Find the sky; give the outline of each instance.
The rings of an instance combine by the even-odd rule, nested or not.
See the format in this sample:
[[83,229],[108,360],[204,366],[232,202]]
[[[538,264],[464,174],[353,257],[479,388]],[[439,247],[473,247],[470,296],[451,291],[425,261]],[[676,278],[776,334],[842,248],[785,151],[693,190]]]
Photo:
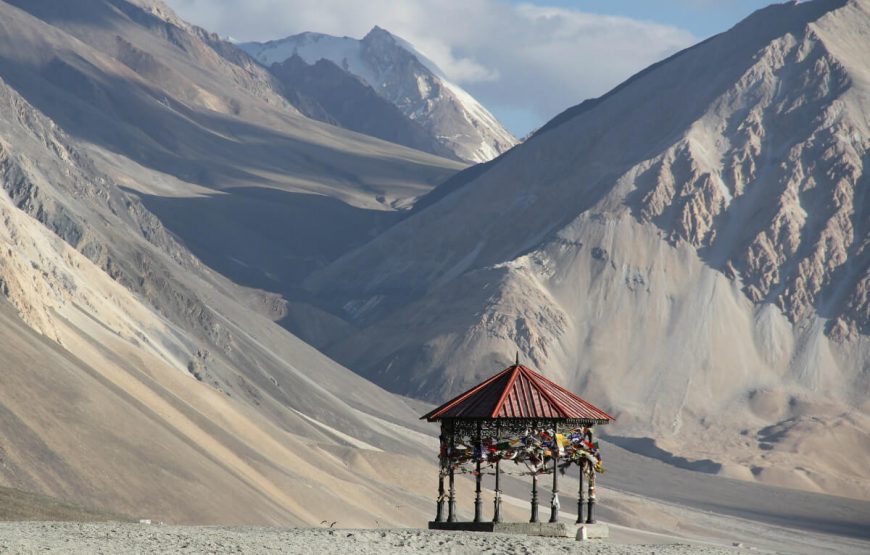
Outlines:
[[316,0],[164,0],[185,20],[239,41],[265,41],[307,31],[362,38],[375,24],[405,39],[440,67],[447,77],[477,98],[514,134],[521,138],[565,109],[587,98],[600,96],[641,69],[699,41],[723,31],[770,2],[764,0]]

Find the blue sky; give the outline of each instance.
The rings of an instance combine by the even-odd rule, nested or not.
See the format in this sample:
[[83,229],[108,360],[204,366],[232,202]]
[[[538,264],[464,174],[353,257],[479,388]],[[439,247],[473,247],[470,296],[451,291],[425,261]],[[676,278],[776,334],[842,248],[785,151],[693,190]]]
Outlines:
[[520,138],[572,105],[602,94],[645,67],[699,41],[727,29],[768,2],[756,0],[390,0],[188,0],[166,0],[180,16],[207,29],[242,41],[276,39],[308,30],[360,38],[376,24],[409,41],[442,69],[446,76],[477,98],[512,132]]

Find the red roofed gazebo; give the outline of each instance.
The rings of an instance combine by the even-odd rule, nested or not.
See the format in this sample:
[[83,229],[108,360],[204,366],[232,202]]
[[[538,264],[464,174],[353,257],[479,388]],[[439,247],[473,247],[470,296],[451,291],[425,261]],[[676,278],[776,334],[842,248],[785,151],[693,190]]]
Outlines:
[[[499,483],[501,462],[508,460],[524,466],[532,477],[531,522],[538,523],[537,475],[553,472],[550,523],[558,523],[558,467],[564,472],[572,463],[580,467],[580,488],[577,523],[584,523],[582,516],[584,502],[583,475],[588,476],[587,514],[586,523],[593,523],[592,510],[595,500],[595,471],[602,471],[600,454],[594,436],[594,426],[609,423],[614,417],[519,362],[518,354],[516,363],[426,414],[420,418],[441,423],[439,490],[436,518],[428,527],[439,529],[461,529],[467,524],[469,529],[484,530],[482,514],[481,483],[484,465],[494,467],[495,491],[493,525],[500,522],[501,494]],[[454,477],[456,470],[474,474],[476,481],[475,511],[473,523],[457,523]],[[448,515],[444,515],[444,497],[448,500]],[[449,479],[449,491],[445,494],[444,477]],[[473,471],[466,467],[473,464]]]

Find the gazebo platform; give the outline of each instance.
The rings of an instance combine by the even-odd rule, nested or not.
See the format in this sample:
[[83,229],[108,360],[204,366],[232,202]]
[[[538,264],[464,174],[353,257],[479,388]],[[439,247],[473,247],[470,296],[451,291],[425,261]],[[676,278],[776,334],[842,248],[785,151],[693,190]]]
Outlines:
[[553,523],[545,522],[534,523],[524,522],[502,522],[498,523],[488,522],[439,522],[429,521],[429,529],[437,530],[491,532],[500,533],[552,537],[574,537],[575,527],[562,522]]
[[[543,522],[536,523],[522,522],[440,522],[430,521],[427,527],[431,530],[465,531],[482,532],[489,532],[509,534],[518,534],[534,536],[574,538],[581,526],[560,522],[555,523]],[[594,524],[581,524],[587,529],[587,539],[600,539],[609,537],[609,531],[606,524],[598,523]]]

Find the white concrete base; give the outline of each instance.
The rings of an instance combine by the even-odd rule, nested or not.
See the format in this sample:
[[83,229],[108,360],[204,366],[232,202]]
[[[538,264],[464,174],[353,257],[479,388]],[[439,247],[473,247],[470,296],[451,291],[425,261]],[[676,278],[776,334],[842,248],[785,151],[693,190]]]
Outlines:
[[603,539],[609,537],[609,529],[607,525],[602,523],[596,523],[592,524],[584,524],[578,525],[576,536],[577,541],[592,539]]

